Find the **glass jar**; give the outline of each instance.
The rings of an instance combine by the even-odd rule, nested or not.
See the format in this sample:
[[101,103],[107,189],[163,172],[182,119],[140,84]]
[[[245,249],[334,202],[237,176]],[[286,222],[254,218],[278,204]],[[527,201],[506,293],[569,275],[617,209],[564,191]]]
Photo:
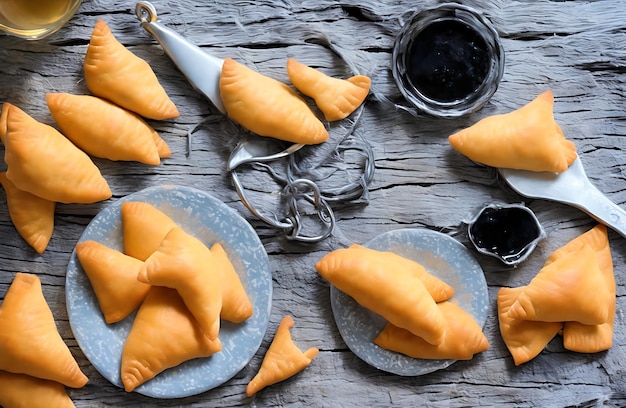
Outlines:
[[403,96],[413,105],[421,111],[434,116],[448,118],[458,117],[479,110],[496,92],[504,71],[504,50],[497,32],[487,18],[477,11],[467,6],[450,3],[446,3],[416,12],[402,28],[395,40],[392,57],[392,70],[393,76]]

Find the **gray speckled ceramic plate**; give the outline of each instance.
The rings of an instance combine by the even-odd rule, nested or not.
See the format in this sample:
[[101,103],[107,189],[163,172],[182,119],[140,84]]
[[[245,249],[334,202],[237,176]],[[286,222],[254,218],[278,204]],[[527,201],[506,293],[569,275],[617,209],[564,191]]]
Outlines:
[[[78,242],[93,239],[117,250],[123,250],[123,240],[120,208],[123,201],[143,201],[151,204],[167,214],[186,231],[209,245],[220,242],[233,263],[254,306],[254,315],[241,325],[223,322],[220,332],[223,350],[208,358],[191,360],[162,372],[153,379],[136,388],[136,392],[156,398],[177,398],[198,394],[221,385],[240,371],[252,358],[260,346],[269,322],[272,293],[272,281],[268,258],[264,248],[253,228],[234,210],[205,192],[191,188],[176,186],[150,187],[129,195],[106,207],[92,220],[83,233]],[[89,281],[73,252],[66,275],[66,299],[70,325],[81,349],[92,364],[110,382],[122,388],[120,369],[122,349],[133,322],[135,314],[118,323],[106,324]]]
[[[420,263],[433,275],[443,280],[455,289],[455,294],[452,299],[472,315],[481,326],[485,323],[488,311],[488,298],[487,285],[482,269],[470,252],[463,244],[444,234],[425,229],[401,229],[381,234],[364,245],[379,250],[390,251]],[[392,373],[405,376],[423,375],[450,366],[455,360],[433,360],[417,359],[381,348],[372,342],[386,324],[385,319],[361,306],[349,296],[331,286],[331,304],[335,320],[341,335],[347,345],[356,355],[369,364],[379,369]]]

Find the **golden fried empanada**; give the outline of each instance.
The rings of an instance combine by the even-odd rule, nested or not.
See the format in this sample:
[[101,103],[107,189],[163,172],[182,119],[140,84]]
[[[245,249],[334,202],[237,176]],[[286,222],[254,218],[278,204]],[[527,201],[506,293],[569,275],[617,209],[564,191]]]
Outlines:
[[56,381],[70,387],[78,388],[83,386],[87,383],[88,379],[83,373],[59,333],[52,313],[43,295],[40,280],[37,275],[24,273],[17,273],[5,296],[4,300],[0,308],[0,370],[23,374],[27,374],[38,378]]
[[227,57],[223,64],[219,85],[222,101],[229,117],[247,129],[261,136],[271,137],[296,143],[311,144],[316,144],[326,141],[329,135],[323,124],[316,116],[303,99],[299,96],[288,86],[272,78],[263,75]]
[[140,307],[122,350],[121,377],[125,390],[129,392],[169,368],[174,367],[188,360],[210,356],[222,350],[222,345],[219,339],[211,340],[205,336],[194,317],[190,313],[176,290],[164,287],[154,286],[150,290],[145,300]]
[[0,181],[6,193],[7,203],[10,217],[17,231],[36,252],[40,254],[44,252],[51,238],[54,227],[54,216],[56,203],[18,189],[11,181],[6,178],[6,172],[0,173]]
[[450,136],[449,141],[453,148],[474,161],[493,167],[526,170],[540,172],[564,172],[577,157],[575,144],[565,138],[561,129],[554,119],[553,111],[554,97],[552,91],[546,91],[525,106],[509,113],[490,116],[481,120],[475,124]]
[[174,118],[179,116],[179,112],[159,82],[154,72],[148,63],[134,54],[116,39],[103,19],[98,19],[91,36],[84,62],[84,74],[87,87],[92,94],[104,98],[141,116],[152,119],[160,120]]
[[440,345],[444,338],[446,323],[442,313],[418,276],[400,263],[390,261],[387,257],[379,256],[373,252],[365,252],[359,249],[346,248],[333,251],[324,256],[315,266],[319,274],[340,290],[350,296],[362,306],[382,316],[396,326],[407,329],[414,334],[425,339],[429,344]]
[[323,113],[327,121],[337,121],[345,118],[357,109],[363,102],[369,93],[371,82],[369,77],[362,75],[358,75],[345,79],[336,78],[329,76],[314,68],[308,66],[299,62],[293,58],[289,58],[287,64],[287,73],[292,83],[300,92],[314,99],[316,104]]
[[222,307],[222,274],[216,263],[210,250],[203,242],[189,234],[179,227],[175,227],[169,231],[156,251],[148,257],[139,272],[137,278],[142,282],[176,289],[208,338],[212,340],[217,338],[220,326],[220,315]]
[[516,302],[518,297],[523,291],[525,287],[511,288],[502,287],[499,291],[497,297],[497,303],[500,333],[505,344],[512,356],[516,366],[528,362],[538,355],[555,336],[560,332],[563,327],[563,323],[559,322],[548,322],[524,320],[517,319],[510,317],[509,312],[510,307]]
[[66,93],[47,93],[46,100],[51,114],[65,136],[85,152],[96,157],[117,161],[136,161],[150,165],[157,165],[161,162],[154,135],[156,131],[137,115],[106,100],[90,95],[74,95]]
[[291,336],[290,330],[293,326],[294,322],[291,316],[285,316],[282,320],[270,345],[265,355],[260,368],[258,372],[249,383],[246,388],[246,394],[250,397],[266,387],[284,380],[298,373],[308,366],[317,355],[319,351],[317,348],[311,348],[303,353],[295,344]]
[[2,108],[0,112],[0,142],[5,145],[5,138],[7,130],[7,121],[8,113],[10,105],[9,103],[3,103]]
[[138,308],[147,295],[150,285],[137,281],[137,275],[143,265],[141,261],[93,240],[87,240],[76,244],[76,255],[90,282],[98,301],[106,322],[111,323],[121,321]]
[[110,198],[112,194],[107,182],[102,176],[98,168],[87,155],[54,128],[36,120],[14,105],[9,105],[7,116],[7,132],[5,136],[5,161],[8,167],[6,176],[18,189],[29,192],[50,201],[65,203],[92,203]]
[[579,251],[573,252],[562,257],[542,268],[539,272],[523,290],[509,310],[510,317],[515,319],[557,322],[575,321],[585,324],[595,325],[607,322],[609,315],[609,310],[608,306],[614,298],[607,288],[606,281],[598,266],[595,251],[586,243]]
[[489,349],[489,343],[480,326],[471,315],[455,303],[448,301],[444,301],[437,304],[447,323],[444,339],[439,345],[432,345],[421,338],[406,330],[389,323],[385,327],[374,340],[375,344],[385,349],[401,353],[414,358],[429,359],[471,360],[475,354]]
[[170,217],[149,203],[143,202],[130,202],[126,201],[121,204],[121,217],[122,221],[124,253],[140,260],[144,261],[158,248],[168,232],[177,225]]
[[0,370],[0,406],[7,408],[75,408],[74,404],[68,395],[64,386],[60,383],[53,381],[36,378],[28,375],[12,373]]
[[220,243],[216,243],[210,248],[217,266],[221,270],[222,276],[222,303],[221,318],[234,323],[241,323],[253,315],[253,305],[249,298],[241,281],[233,265],[224,249]]

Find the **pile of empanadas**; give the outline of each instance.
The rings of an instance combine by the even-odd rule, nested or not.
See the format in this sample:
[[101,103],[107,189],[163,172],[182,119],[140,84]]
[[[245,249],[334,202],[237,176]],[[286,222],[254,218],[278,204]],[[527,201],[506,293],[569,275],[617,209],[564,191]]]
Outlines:
[[0,306],[0,407],[75,407],[64,387],[81,388],[87,383],[88,379],[82,371],[58,332],[52,313],[43,295],[40,280],[37,275],[17,272]]
[[600,352],[611,348],[616,304],[616,288],[611,254],[606,227],[599,224],[552,253],[542,268],[528,285],[515,288],[501,288],[497,298],[499,322],[501,335],[514,360],[515,366],[529,361],[536,357],[557,334],[562,333],[565,348],[572,351],[586,353]]
[[[271,137],[296,143],[311,144],[318,144],[328,139],[329,135],[324,125],[310,108],[304,99],[286,84],[255,71],[228,57],[223,64],[219,85],[221,97],[228,116],[245,128],[261,136]],[[313,99],[327,121],[334,121],[346,118],[362,104],[369,92],[371,81],[369,77],[362,75],[357,75],[345,80],[331,77],[318,70],[300,63],[291,57],[287,64],[287,72],[290,80],[297,90]]]
[[167,215],[149,203],[137,201],[127,201],[120,204],[123,233],[123,252],[91,240],[80,242],[76,245],[76,255],[91,284],[106,322],[113,323],[124,319],[138,310],[122,351],[121,378],[125,390],[129,392],[167,369],[194,358],[206,358],[222,350],[219,334],[221,318],[239,324],[252,316],[253,306],[238,275],[225,250],[218,241],[209,247],[179,226]]
[[350,247],[333,251],[323,257],[315,266],[319,274],[340,290],[350,296],[362,306],[384,317],[388,323],[374,341],[380,347],[416,358],[468,360],[478,353],[488,349],[489,344],[480,326],[469,313],[461,308],[453,301],[454,289],[445,282],[431,274],[419,263],[391,252],[375,250],[358,245],[351,245]]
[[124,161],[135,161],[150,165],[159,165],[161,158],[171,157],[171,152],[166,143],[142,117],[153,119],[166,119],[178,116],[178,111],[165,92],[149,65],[117,41],[104,21],[97,20],[84,61],[85,80],[92,95],[75,95],[64,93],[49,93],[46,97],[47,106],[60,130],[38,121],[16,106],[5,101],[0,116],[0,140],[5,147],[6,173],[0,174],[0,180],[6,192],[10,216],[18,232],[38,253],[43,253],[53,233],[55,203],[93,203],[110,198],[112,193],[107,182],[89,156]]
[[573,163],[577,156],[575,144],[566,139],[560,127],[555,121],[553,113],[554,97],[552,91],[546,91],[526,105],[510,113],[490,116],[483,119],[475,124],[452,135],[448,139],[454,149],[476,162],[499,168],[506,168],[539,172],[563,172]]

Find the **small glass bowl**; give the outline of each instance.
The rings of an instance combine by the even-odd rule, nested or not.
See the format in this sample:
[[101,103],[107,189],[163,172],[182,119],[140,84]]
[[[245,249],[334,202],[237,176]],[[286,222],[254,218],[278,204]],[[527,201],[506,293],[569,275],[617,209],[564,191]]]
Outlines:
[[511,266],[515,266],[527,259],[540,241],[545,238],[546,234],[533,211],[521,204],[502,204],[492,203],[484,206],[468,224],[468,236],[475,247],[480,253],[495,257],[505,264]]
[[[436,117],[451,118],[462,116],[479,110],[493,95],[497,89],[504,72],[504,50],[497,32],[490,22],[484,15],[472,8],[463,5],[451,3],[445,3],[431,8],[427,8],[415,13],[408,23],[404,25],[395,40],[392,57],[392,73],[399,89],[405,98],[413,105],[421,111]],[[409,77],[409,64],[413,42],[422,31],[431,25],[443,21],[452,21],[463,24],[484,41],[489,61],[486,75],[478,87],[463,97],[452,100],[439,100],[428,96],[414,85]]]

